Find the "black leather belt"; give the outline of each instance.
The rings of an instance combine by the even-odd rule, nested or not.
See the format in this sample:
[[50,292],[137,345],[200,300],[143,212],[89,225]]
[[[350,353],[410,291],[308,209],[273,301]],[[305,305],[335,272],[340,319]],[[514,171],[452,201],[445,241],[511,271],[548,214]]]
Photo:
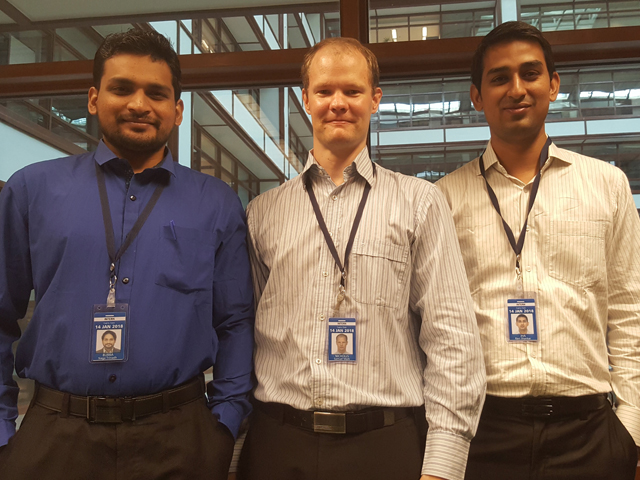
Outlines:
[[254,401],[256,408],[278,421],[293,426],[318,433],[349,434],[362,433],[391,425],[404,418],[415,415],[420,415],[424,418],[424,407],[409,407],[373,408],[352,412],[306,411],[296,409],[288,405],[275,403],[266,403]]
[[86,418],[91,423],[121,423],[125,421],[132,421],[137,418],[159,413],[165,413],[170,410],[197,400],[204,400],[204,376],[199,376],[182,385],[156,394],[133,397],[78,396],[62,392],[37,384],[34,396],[34,403],[48,409],[68,415]]
[[483,411],[501,415],[542,418],[547,417],[574,416],[579,415],[602,408],[610,405],[606,394],[595,394],[591,395],[574,397],[559,396],[545,397],[535,397],[531,396],[516,398],[509,398],[487,395],[486,398]]

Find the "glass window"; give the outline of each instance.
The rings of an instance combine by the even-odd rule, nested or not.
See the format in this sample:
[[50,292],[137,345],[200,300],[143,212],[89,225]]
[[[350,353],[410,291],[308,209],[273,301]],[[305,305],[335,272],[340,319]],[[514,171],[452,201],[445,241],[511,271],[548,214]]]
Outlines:
[[606,2],[596,1],[576,1],[571,3],[547,1],[523,0],[519,1],[521,19],[537,27],[543,31],[554,31],[584,29],[630,26],[640,25],[640,2],[620,1],[612,0]]
[[[304,109],[299,86],[274,88],[257,88],[217,91],[199,91],[194,97],[193,127],[199,132],[200,145],[195,146],[196,150],[213,154],[212,150],[219,151],[222,170],[209,169],[205,173],[224,178],[239,192],[241,187],[247,190],[249,200],[266,189],[268,185],[277,185],[301,172],[312,144],[311,123]],[[200,168],[204,171],[205,164],[201,161]]]
[[65,95],[67,96],[43,97],[24,99],[6,99],[0,100],[0,106],[4,107],[31,123],[55,135],[59,138],[87,150],[94,150],[98,143],[100,136],[98,125],[96,119],[88,114],[87,107],[87,95]]
[[[389,82],[382,85],[383,95],[378,113],[371,117],[371,157],[377,162],[396,171],[434,181],[476,157],[483,151],[490,134],[483,113],[475,111],[469,97],[470,78],[454,76],[417,81]],[[619,132],[620,125],[608,127],[602,123],[622,118],[640,119],[640,65],[559,69],[561,83],[557,100],[551,104],[547,119],[548,131],[554,130],[554,141],[574,151],[622,165],[629,176],[635,193],[640,193],[640,159],[637,146],[640,142],[640,131],[631,129],[624,136],[607,139],[611,134],[585,135],[592,127]],[[598,138],[598,143],[593,143],[592,138]]]
[[286,8],[286,12],[275,14],[270,13],[262,14],[259,7],[239,17],[226,13],[223,17],[214,13],[193,20],[194,43],[197,48],[194,53],[212,53],[283,49],[292,48],[307,48],[325,38],[339,35],[339,2],[332,2],[298,8],[294,5]]
[[[322,39],[340,35],[339,10],[339,1],[312,4],[284,6],[279,8],[284,13],[273,14],[273,5],[238,10],[237,15],[226,9],[222,15],[213,10],[200,12],[191,19],[171,20],[147,23],[168,38],[180,54],[232,52],[310,47]],[[131,24],[100,25],[92,27],[67,27],[40,31],[34,30],[0,33],[0,65],[92,59],[103,38],[110,33],[123,32],[135,26]],[[144,25],[143,21],[134,25]]]
[[369,42],[376,43],[414,41],[442,38],[457,38],[484,35],[494,27],[495,1],[463,2],[444,1],[439,3],[425,2],[411,2],[411,6],[405,5],[389,6],[389,2],[382,0],[370,0],[369,5],[370,9]]
[[101,41],[107,34],[127,30],[133,27],[132,23],[127,25],[108,25],[96,27],[62,28],[44,31],[20,31],[0,34],[0,65],[34,63],[92,59]]

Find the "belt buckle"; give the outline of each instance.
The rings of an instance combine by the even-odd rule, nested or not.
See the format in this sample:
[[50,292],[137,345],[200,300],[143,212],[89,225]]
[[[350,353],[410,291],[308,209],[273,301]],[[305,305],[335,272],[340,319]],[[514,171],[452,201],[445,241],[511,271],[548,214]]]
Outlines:
[[[87,411],[86,418],[89,423],[122,423],[122,413],[119,399],[114,398],[90,396],[87,399]],[[112,414],[117,410],[117,415]]]
[[525,417],[550,417],[553,413],[553,403],[551,398],[539,398],[536,403],[522,403],[522,415]]
[[314,432],[319,433],[346,434],[346,413],[322,412],[316,411],[314,414],[314,423],[313,428]]

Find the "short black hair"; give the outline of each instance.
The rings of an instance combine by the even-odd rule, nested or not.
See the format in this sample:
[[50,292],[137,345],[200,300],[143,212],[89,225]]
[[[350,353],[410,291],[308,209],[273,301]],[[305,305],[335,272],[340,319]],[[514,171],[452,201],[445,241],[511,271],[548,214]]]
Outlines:
[[535,27],[527,23],[519,21],[510,21],[499,25],[483,38],[476,50],[472,59],[471,72],[472,83],[480,93],[484,66],[484,59],[489,48],[498,44],[508,43],[519,40],[533,42],[539,44],[543,52],[547,69],[550,77],[556,72],[551,46],[539,30]]
[[113,337],[115,341],[117,338],[117,336],[115,332],[110,330],[106,330],[102,335],[101,339],[104,340],[104,337],[109,334]]
[[99,90],[102,77],[104,73],[104,64],[109,58],[121,54],[129,54],[141,56],[150,56],[153,61],[164,61],[170,69],[172,76],[172,84],[174,91],[175,102],[179,100],[182,88],[181,83],[181,70],[178,57],[169,40],[164,36],[154,30],[144,30],[136,28],[124,32],[111,34],[106,37],[95,54],[93,68],[93,86]]

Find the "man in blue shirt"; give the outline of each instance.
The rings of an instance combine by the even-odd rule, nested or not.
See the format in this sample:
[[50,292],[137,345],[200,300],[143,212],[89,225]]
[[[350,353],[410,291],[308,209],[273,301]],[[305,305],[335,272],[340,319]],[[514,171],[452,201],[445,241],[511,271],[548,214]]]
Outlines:
[[[5,479],[64,478],[152,478],[226,479],[235,434],[251,408],[246,397],[251,388],[253,333],[253,302],[245,240],[245,218],[238,196],[221,181],[176,164],[165,146],[173,128],[182,122],[183,104],[180,98],[180,65],[169,41],[155,32],[132,31],[107,37],[94,60],[94,85],[89,92],[88,112],[97,115],[104,138],[95,152],[31,165],[12,176],[0,195],[0,472]],[[18,433],[14,436],[18,388],[12,377],[14,366],[19,376],[36,380],[35,396]],[[98,351],[104,331],[118,331],[119,352],[107,355]],[[36,310],[22,335],[16,321],[25,315],[32,289],[35,293]],[[202,372],[212,366],[214,379],[205,392]],[[11,344],[20,338],[14,361]]]

